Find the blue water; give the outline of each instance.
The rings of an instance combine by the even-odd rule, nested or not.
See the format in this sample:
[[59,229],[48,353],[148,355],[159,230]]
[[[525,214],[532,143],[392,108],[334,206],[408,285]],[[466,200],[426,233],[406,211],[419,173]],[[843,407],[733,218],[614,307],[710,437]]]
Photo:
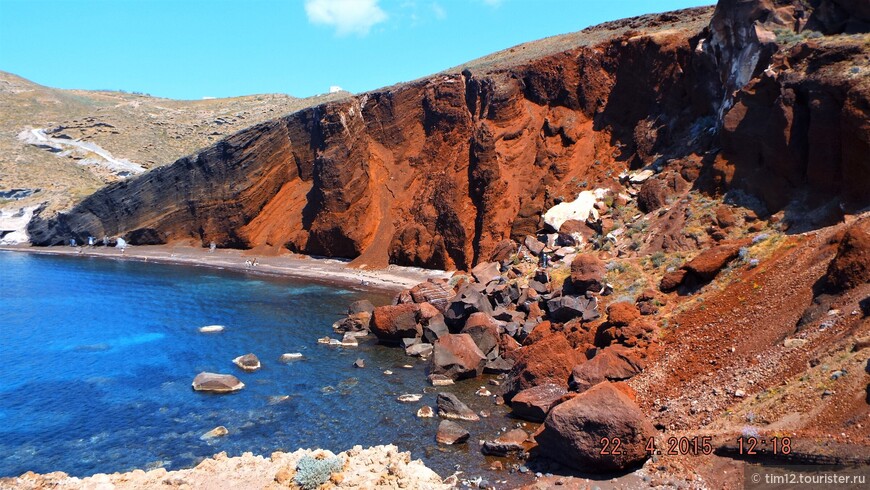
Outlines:
[[[353,300],[368,298],[376,304],[386,304],[390,298],[382,294],[198,268],[81,257],[55,257],[0,251],[0,476],[17,475],[29,470],[40,472],[63,471],[76,476],[162,466],[171,469],[189,467],[222,450],[234,456],[246,451],[262,454],[305,447],[321,447],[337,451],[356,445],[396,443],[444,474],[449,473],[457,459],[485,465],[476,448],[437,450],[433,439],[438,419],[417,419],[415,412],[423,402],[434,406],[435,393],[428,393],[420,404],[405,405],[394,401],[397,394],[422,392],[425,385],[425,364],[404,356],[401,351],[368,342],[357,348],[338,348],[317,344],[316,339],[332,333],[330,326]],[[200,370],[236,374],[247,386],[240,392],[228,395],[210,395],[192,391],[190,382]],[[249,351],[255,353],[264,365],[260,372],[243,374],[230,360]],[[199,436],[221,424],[231,433],[222,439],[202,440]],[[306,359],[282,365],[277,360],[285,352],[302,352]],[[227,326],[220,334],[200,334],[198,327],[211,324]],[[351,363],[360,356],[366,360],[366,369],[354,369]]]

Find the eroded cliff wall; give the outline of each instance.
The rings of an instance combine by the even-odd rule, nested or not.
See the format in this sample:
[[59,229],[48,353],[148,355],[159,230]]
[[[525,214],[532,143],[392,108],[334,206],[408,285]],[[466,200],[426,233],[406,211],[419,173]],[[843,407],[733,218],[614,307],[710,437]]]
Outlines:
[[[695,9],[628,20],[591,29],[572,48],[512,63],[494,64],[448,73],[311,108],[247,129],[176,163],[95,193],[66,214],[35,218],[29,227],[32,243],[45,246],[88,236],[125,235],[133,244],[191,240],[231,247],[277,246],[309,254],[353,258],[361,265],[399,264],[462,270],[489,258],[499,242],[537,231],[541,213],[561,199],[573,199],[580,190],[612,185],[620,171],[649,164],[676,165],[693,154],[704,162],[700,171],[683,174],[716,192],[739,186],[761,196],[771,212],[788,205],[800,190],[819,182],[812,201],[864,207],[868,200],[868,72],[861,13],[838,11],[824,18],[833,28],[785,48],[776,38],[775,29],[796,33],[808,25],[823,25],[818,10],[779,2],[722,0],[711,23],[712,9]],[[856,77],[850,65],[863,58]]]

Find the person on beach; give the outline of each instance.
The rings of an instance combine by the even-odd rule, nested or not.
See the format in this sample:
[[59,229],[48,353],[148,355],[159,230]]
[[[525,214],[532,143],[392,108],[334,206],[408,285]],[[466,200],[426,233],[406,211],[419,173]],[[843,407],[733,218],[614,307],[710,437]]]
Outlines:
[[88,239],[88,248],[94,248],[95,242],[95,237],[91,236],[89,236]]
[[216,250],[216,244],[213,240],[212,242],[211,240],[209,248],[209,252],[212,253]]

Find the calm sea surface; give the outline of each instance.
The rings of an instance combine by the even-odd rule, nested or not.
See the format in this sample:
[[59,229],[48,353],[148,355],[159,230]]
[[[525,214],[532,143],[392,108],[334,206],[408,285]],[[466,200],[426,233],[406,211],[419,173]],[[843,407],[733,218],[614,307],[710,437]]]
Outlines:
[[[17,475],[29,470],[38,472],[63,471],[78,476],[161,466],[171,469],[189,467],[222,450],[233,456],[246,451],[266,455],[276,450],[318,447],[339,451],[355,446],[395,443],[446,476],[457,461],[481,469],[485,464],[476,445],[442,450],[433,442],[438,419],[418,419],[414,413],[423,404],[435,405],[435,393],[427,393],[419,404],[400,404],[394,398],[403,393],[422,393],[425,385],[425,364],[404,356],[401,350],[368,342],[357,348],[338,348],[317,344],[317,338],[332,334],[331,325],[352,301],[367,298],[377,305],[389,303],[389,296],[283,279],[272,279],[200,268],[76,257],[54,257],[0,251],[0,476]],[[247,385],[240,393],[212,396],[191,390],[191,380],[200,370],[235,374]],[[263,370],[244,374],[230,360],[251,351],[261,359]],[[476,385],[454,387],[474,408],[498,411],[488,399],[470,395]],[[206,441],[200,436],[222,424],[230,435]],[[302,352],[304,360],[281,365],[277,360],[285,352]],[[211,324],[227,326],[220,334],[200,334],[198,327]],[[473,430],[472,439],[488,437],[491,430],[484,421]],[[365,370],[351,367],[357,357],[367,360]]]

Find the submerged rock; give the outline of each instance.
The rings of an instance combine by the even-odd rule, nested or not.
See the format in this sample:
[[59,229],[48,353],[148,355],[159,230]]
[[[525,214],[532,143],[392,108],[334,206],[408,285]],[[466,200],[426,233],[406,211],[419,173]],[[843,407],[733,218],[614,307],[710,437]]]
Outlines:
[[450,445],[466,442],[470,436],[469,432],[458,424],[449,420],[442,420],[439,425],[436,436],[436,440],[438,443]]
[[195,391],[201,391],[215,393],[228,393],[238,391],[244,388],[245,385],[239,379],[232,375],[206,372],[201,372],[193,379],[192,386]]
[[261,364],[257,356],[252,353],[249,353],[242,356],[233,359],[233,363],[237,365],[241,369],[247,372],[253,372],[258,370],[261,368]]
[[517,453],[525,451],[524,444],[528,438],[528,434],[524,430],[517,428],[504,433],[492,441],[485,441],[481,449],[482,453],[487,455],[504,456],[510,453]]
[[416,414],[418,418],[433,418],[435,414],[433,408],[427,405],[422,407],[418,410]]
[[411,403],[419,401],[422,397],[422,394],[404,394],[397,397],[397,401],[404,403]]

